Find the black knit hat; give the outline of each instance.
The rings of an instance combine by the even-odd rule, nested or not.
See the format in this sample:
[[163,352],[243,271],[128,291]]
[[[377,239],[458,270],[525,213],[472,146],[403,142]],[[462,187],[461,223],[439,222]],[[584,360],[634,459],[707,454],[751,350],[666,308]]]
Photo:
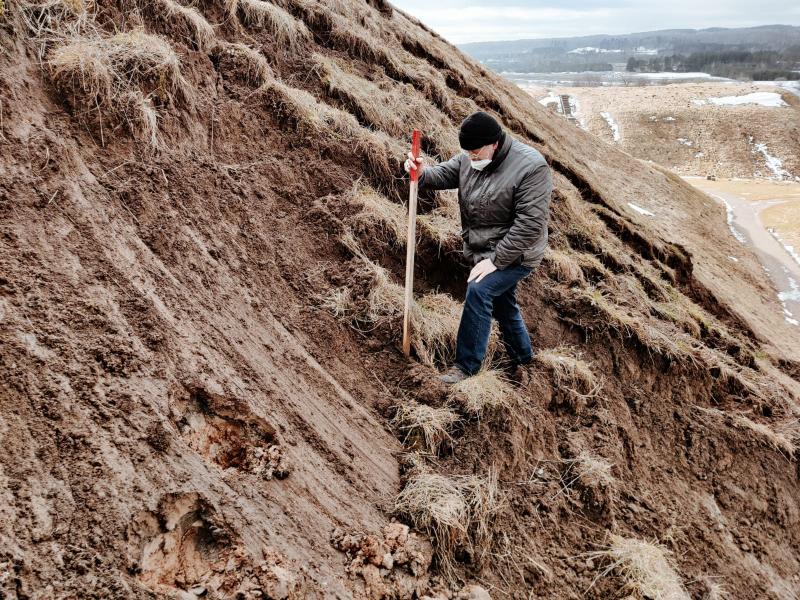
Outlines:
[[490,115],[485,112],[479,111],[468,116],[461,124],[459,134],[459,142],[462,149],[467,150],[474,150],[496,142],[500,139],[502,132],[500,124]]

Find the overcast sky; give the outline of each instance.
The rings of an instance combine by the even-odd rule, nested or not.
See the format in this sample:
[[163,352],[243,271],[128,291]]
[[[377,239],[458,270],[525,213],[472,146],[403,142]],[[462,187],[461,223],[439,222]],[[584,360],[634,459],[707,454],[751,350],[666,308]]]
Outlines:
[[484,41],[564,37],[607,33],[616,34],[672,28],[739,27],[769,24],[800,25],[800,3],[796,0],[673,0],[669,2],[648,2],[640,0],[575,0],[571,2],[504,0],[389,0],[397,7],[413,15],[453,43]]

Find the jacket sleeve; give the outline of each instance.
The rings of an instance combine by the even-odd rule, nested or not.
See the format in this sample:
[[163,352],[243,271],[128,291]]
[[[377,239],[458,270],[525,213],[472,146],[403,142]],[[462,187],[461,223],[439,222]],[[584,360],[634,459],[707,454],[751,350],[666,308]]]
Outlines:
[[473,262],[474,253],[469,246],[468,239],[469,241],[469,226],[462,221],[462,228],[460,233],[463,243],[463,255],[468,262]]
[[431,167],[425,167],[420,176],[419,181],[419,188],[423,187],[435,190],[444,190],[457,188],[459,184],[459,176],[461,164],[461,155],[457,155],[447,161]]
[[543,163],[524,176],[514,193],[513,201],[515,214],[514,221],[506,235],[498,242],[490,258],[499,271],[511,265],[522,253],[530,248],[540,236],[543,228],[547,227],[552,188],[552,177],[548,163]]

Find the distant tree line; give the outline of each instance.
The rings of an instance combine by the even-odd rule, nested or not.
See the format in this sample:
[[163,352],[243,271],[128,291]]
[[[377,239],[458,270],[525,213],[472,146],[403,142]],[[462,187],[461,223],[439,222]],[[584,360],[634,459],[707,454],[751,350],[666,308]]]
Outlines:
[[784,79],[789,80],[800,80],[800,44],[781,51],[765,51],[723,50],[694,52],[688,55],[676,54],[669,56],[656,56],[642,59],[630,57],[627,63],[627,72],[660,72],[664,71],[683,72],[704,72],[717,76],[735,79],[768,80]]
[[518,57],[513,60],[495,59],[486,62],[487,66],[497,71],[532,72],[553,73],[551,72],[613,71],[613,65],[608,62],[593,60],[572,60],[568,57],[562,58]]

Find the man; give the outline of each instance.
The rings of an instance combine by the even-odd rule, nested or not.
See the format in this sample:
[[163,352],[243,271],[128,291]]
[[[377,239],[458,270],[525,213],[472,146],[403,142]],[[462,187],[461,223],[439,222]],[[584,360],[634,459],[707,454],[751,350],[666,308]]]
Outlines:
[[493,117],[484,112],[477,112],[464,119],[459,132],[459,142],[464,152],[439,165],[425,168],[420,157],[415,161],[410,153],[405,165],[406,170],[419,169],[419,186],[438,190],[458,188],[464,256],[472,263],[457,339],[455,363],[440,379],[447,384],[454,384],[478,372],[484,360],[490,335],[492,318],[497,319],[512,372],[533,359],[530,338],[516,300],[516,285],[540,264],[546,247],[552,179],[548,164],[537,150],[512,138]]

